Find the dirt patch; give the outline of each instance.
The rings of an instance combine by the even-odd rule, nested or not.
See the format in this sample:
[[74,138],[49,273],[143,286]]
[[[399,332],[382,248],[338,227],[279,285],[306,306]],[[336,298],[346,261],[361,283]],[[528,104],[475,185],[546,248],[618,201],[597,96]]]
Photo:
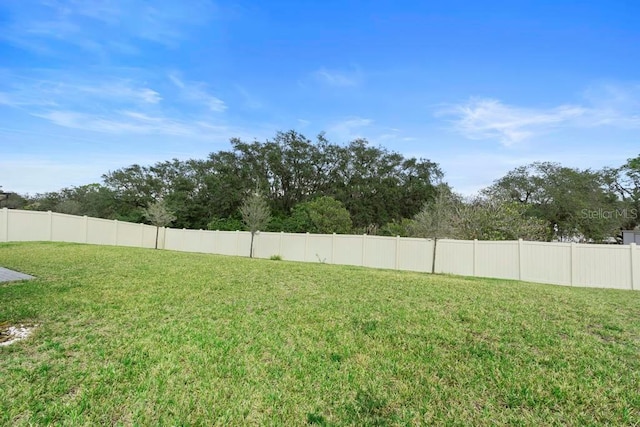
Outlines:
[[0,346],[5,346],[9,345],[26,338],[31,335],[33,331],[38,325],[27,325],[23,324],[17,325],[11,325],[7,322],[3,322],[5,323],[0,323]]

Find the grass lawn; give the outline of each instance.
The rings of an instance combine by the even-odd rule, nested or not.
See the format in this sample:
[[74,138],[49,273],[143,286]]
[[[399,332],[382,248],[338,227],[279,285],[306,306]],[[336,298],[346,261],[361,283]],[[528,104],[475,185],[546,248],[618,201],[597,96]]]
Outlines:
[[640,292],[573,288],[505,281],[379,270],[321,264],[309,264],[125,248],[53,243],[0,244],[0,265],[39,277],[35,280],[0,285],[0,322],[40,324],[28,339],[0,348],[0,425],[56,424],[77,425],[418,425],[441,423],[456,425],[631,425],[640,423]]

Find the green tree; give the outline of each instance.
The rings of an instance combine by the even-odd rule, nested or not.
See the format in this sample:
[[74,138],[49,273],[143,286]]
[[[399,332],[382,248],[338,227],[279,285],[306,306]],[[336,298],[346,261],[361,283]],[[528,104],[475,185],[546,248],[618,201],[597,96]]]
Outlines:
[[601,171],[605,184],[609,190],[617,196],[620,202],[620,206],[615,215],[621,219],[621,228],[629,230],[640,226],[640,155],[636,157],[628,159],[626,163],[618,168],[606,168]]
[[210,220],[207,226],[207,230],[234,231],[241,230],[245,228],[244,222],[240,219],[236,217],[232,217],[224,218],[215,217]]
[[71,199],[65,199],[56,205],[55,210],[57,212],[72,215],[84,215],[83,207],[79,201]]
[[36,210],[57,212],[76,215],[86,215],[91,217],[112,219],[116,217],[117,208],[115,195],[111,190],[100,184],[96,183],[73,187],[64,188],[57,192],[50,192],[36,195],[28,198],[25,208]]
[[25,209],[29,203],[27,199],[19,194],[12,192],[8,192],[3,190],[1,185],[0,188],[0,208],[19,209]]
[[338,148],[338,166],[330,194],[343,203],[350,213],[355,228],[374,229],[393,220],[400,221],[404,218],[413,217],[421,208],[425,201],[431,200],[436,194],[435,185],[442,179],[442,173],[437,164],[428,160],[411,158],[406,159],[398,153],[389,151],[381,147],[371,147],[365,139],[357,139],[347,146]]
[[380,147],[372,147],[362,138],[345,145],[330,143],[322,133],[313,141],[294,131],[278,132],[273,138],[263,141],[246,142],[237,138],[231,139],[231,149],[210,153],[207,158],[182,161],[175,159],[145,166],[135,164],[103,174],[103,185],[96,188],[73,189],[72,194],[62,192],[47,194],[34,201],[33,206],[38,209],[55,209],[57,204],[70,198],[80,203],[84,214],[136,222],[144,220],[144,208],[155,200],[163,199],[176,216],[175,226],[187,228],[206,228],[213,218],[233,218],[243,204],[243,195],[256,190],[263,194],[276,217],[284,227],[295,206],[327,195],[343,203],[356,227],[374,230],[383,224],[411,217],[417,213],[424,202],[434,197],[434,186],[443,176],[437,164],[423,159],[408,158]]
[[414,218],[409,226],[409,234],[414,237],[432,238],[436,240],[442,238],[448,238],[468,240],[516,240],[520,238],[527,240],[548,240],[548,231],[545,221],[531,216],[527,211],[526,206],[520,203],[479,196],[466,200],[454,193],[444,185],[439,188],[438,194],[434,200],[426,204],[423,208]]
[[457,233],[456,228],[458,220],[457,217],[461,203],[461,197],[452,192],[448,186],[442,184],[437,187],[437,193],[434,199],[424,204],[423,208],[414,216],[413,220],[408,226],[409,234],[414,237],[418,237],[438,239],[443,238],[455,238]]
[[243,203],[240,209],[243,221],[248,229],[251,233],[250,253],[250,257],[253,257],[253,248],[255,233],[266,228],[271,218],[271,211],[266,200],[259,192],[255,192],[248,197]]
[[311,201],[298,204],[294,209],[289,221],[290,226],[288,231],[299,232],[305,232],[321,234],[329,234],[333,233],[342,234],[346,234],[352,232],[352,222],[349,213],[341,202],[331,197],[325,196],[321,196]]
[[531,216],[527,211],[527,207],[519,203],[481,197],[477,197],[459,205],[456,215],[455,236],[459,239],[471,240],[475,239],[482,240],[514,240],[521,239],[533,241],[544,241],[549,239],[549,232],[545,221]]
[[492,199],[517,202],[524,205],[528,215],[546,221],[549,233],[559,240],[575,239],[579,237],[593,241],[601,241],[618,233],[621,221],[614,213],[619,207],[618,197],[608,189],[601,174],[590,170],[582,170],[564,167],[556,163],[542,163],[538,162],[514,169],[483,192]]
[[403,218],[401,221],[393,220],[379,228],[379,234],[383,236],[392,236],[409,237],[411,234],[411,228],[413,224],[413,220],[408,218]]
[[159,227],[165,227],[172,223],[176,218],[173,212],[169,210],[166,204],[163,200],[160,200],[150,204],[147,208],[144,209],[144,216],[151,224],[156,226],[156,230],[155,247],[157,250],[158,244]]

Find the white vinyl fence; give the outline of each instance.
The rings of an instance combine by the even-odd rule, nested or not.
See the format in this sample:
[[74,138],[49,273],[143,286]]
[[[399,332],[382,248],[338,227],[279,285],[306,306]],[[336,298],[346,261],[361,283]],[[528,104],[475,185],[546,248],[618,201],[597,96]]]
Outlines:
[[547,242],[503,241],[472,241],[438,240],[435,272],[472,276],[512,279],[534,282],[574,286],[640,290],[640,250],[635,244],[625,245],[605,245]]
[[[546,242],[504,241],[474,241],[438,240],[435,246],[436,254],[434,258],[434,241],[426,239],[356,235],[327,235],[259,232],[255,235],[253,255],[258,258],[281,257],[286,260],[362,266],[377,268],[443,273],[471,276],[499,278],[573,286],[640,290],[640,249],[635,245],[598,245]],[[55,241],[151,248],[155,246],[156,226],[45,212],[4,209],[0,209],[0,242],[17,241]],[[159,228],[158,248],[177,251],[211,253],[238,256],[249,256],[251,236],[249,232],[213,231]]]
[[77,216],[48,212],[17,210],[10,210],[4,207],[0,212],[0,242],[15,241],[54,241],[153,248],[155,247],[156,227],[148,225],[86,217]]

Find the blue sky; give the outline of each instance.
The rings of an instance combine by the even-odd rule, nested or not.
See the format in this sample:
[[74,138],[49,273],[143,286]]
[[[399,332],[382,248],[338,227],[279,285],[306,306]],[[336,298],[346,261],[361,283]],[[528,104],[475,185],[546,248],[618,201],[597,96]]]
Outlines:
[[408,156],[428,158],[440,164],[447,182],[464,195],[473,193],[515,167],[535,161],[557,161],[568,166],[586,168],[620,165],[640,152],[640,2],[636,1],[361,1],[272,1],[8,0],[0,2],[0,185],[6,190],[30,194],[100,181],[102,173],[135,163],[146,164],[172,159],[204,158],[210,152],[229,148],[230,137],[265,140],[280,130],[296,129],[312,139],[323,130],[331,142],[346,143],[358,136]]

